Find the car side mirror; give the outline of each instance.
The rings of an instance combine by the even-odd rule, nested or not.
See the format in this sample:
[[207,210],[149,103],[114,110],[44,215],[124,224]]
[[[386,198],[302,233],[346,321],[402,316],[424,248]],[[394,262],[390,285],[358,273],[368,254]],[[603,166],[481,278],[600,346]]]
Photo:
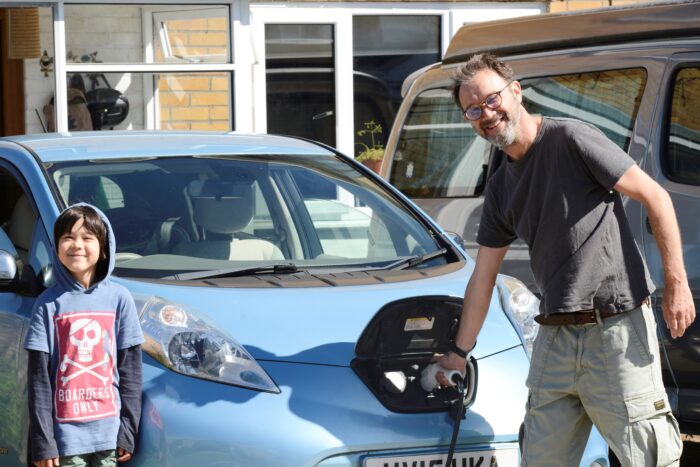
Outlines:
[[33,270],[29,265],[25,265],[20,259],[13,244],[2,228],[0,228],[0,293],[7,292],[17,293],[28,296],[36,296],[40,293],[41,289]]
[[4,288],[3,286],[19,279],[18,274],[18,261],[17,263],[18,256],[13,244],[3,229],[0,227],[0,288]]
[[467,245],[465,240],[458,234],[454,232],[450,231],[446,231],[447,236],[455,243],[461,247],[466,253],[467,250]]
[[17,264],[14,255],[12,255],[8,252],[4,250],[0,250],[0,286],[11,282],[17,279]]

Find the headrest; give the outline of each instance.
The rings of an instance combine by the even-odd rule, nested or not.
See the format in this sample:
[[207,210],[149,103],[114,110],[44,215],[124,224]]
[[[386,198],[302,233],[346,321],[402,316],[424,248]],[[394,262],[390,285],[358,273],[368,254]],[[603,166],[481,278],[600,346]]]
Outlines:
[[254,215],[255,203],[252,180],[242,180],[233,182],[214,180],[194,180],[188,184],[188,193],[193,203],[194,213],[193,217],[196,224],[211,232],[224,234],[228,234],[240,231],[250,224]]
[[32,236],[36,221],[35,215],[28,198],[23,194],[18,199],[14,207],[9,223],[9,228],[8,235],[16,247],[28,250],[31,245]]

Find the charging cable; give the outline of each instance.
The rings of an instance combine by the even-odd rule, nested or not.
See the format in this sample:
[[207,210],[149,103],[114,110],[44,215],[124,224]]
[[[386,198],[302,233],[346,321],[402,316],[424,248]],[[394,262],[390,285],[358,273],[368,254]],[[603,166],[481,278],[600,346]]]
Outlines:
[[464,380],[460,374],[454,379],[459,395],[458,400],[451,405],[449,412],[450,417],[453,418],[453,430],[448,452],[447,460],[445,464],[447,466],[451,466],[454,454],[456,443],[461,421],[465,416],[464,406],[465,392]]
[[[453,421],[453,430],[448,452],[447,462],[443,465],[450,466],[453,460],[456,443],[462,419],[466,417],[464,403],[466,398],[472,399],[474,387],[465,387],[465,378],[459,371],[446,369],[437,363],[433,363],[425,367],[421,375],[421,386],[426,392],[430,392],[438,388],[439,385],[435,376],[438,371],[442,371],[446,378],[454,384],[458,394],[458,398],[451,403],[448,412]],[[467,365],[466,369],[468,381],[475,381],[475,371],[473,365]],[[469,394],[466,394],[468,388]]]

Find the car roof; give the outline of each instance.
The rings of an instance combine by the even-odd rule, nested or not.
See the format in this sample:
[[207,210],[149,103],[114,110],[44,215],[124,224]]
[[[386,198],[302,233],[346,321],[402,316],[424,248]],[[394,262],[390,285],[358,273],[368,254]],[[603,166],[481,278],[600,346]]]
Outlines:
[[279,154],[302,155],[326,155],[333,154],[331,150],[312,142],[294,138],[274,135],[256,135],[229,133],[201,132],[135,131],[96,131],[94,132],[56,133],[7,137],[0,140],[18,143],[34,153],[44,162],[54,162],[78,159],[103,160],[132,157],[214,155],[262,155]]
[[595,45],[603,45],[623,41],[671,38],[692,35],[700,37],[700,3],[696,0],[668,2],[654,2],[647,4],[605,8],[592,10],[534,15],[466,25],[460,28],[453,38],[443,59],[443,63],[447,64],[466,60],[471,54],[487,51],[501,55]]

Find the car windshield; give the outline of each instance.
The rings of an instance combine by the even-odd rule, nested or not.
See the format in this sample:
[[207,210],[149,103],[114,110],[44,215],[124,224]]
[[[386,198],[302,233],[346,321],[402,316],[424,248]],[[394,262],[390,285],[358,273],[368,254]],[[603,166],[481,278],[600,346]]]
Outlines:
[[[317,268],[342,271],[386,267],[402,259],[433,253],[441,248],[427,227],[398,201],[371,179],[339,157],[318,155],[274,155],[264,156],[165,157],[52,163],[46,167],[65,205],[87,201],[103,210],[111,222],[117,243],[115,275],[130,277],[175,278],[187,272],[202,272],[196,277],[206,277],[207,270],[220,276],[222,271],[286,271],[290,273]],[[439,254],[417,267],[444,264],[445,256]]]

